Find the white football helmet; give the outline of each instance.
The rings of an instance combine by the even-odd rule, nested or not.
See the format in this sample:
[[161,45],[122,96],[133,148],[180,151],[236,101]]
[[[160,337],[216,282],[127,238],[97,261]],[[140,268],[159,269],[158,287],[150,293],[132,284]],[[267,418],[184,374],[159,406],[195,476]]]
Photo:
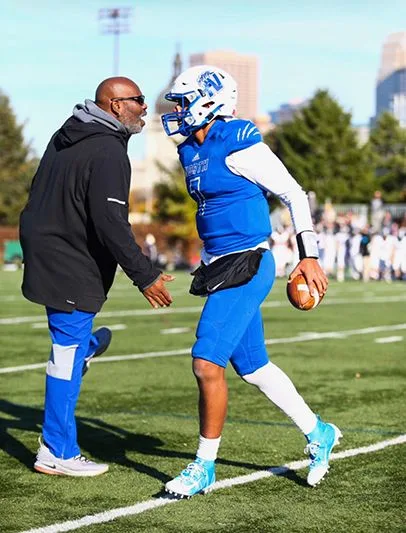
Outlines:
[[237,84],[231,76],[220,68],[206,65],[200,65],[189,68],[176,78],[170,93],[166,94],[165,98],[178,104],[183,110],[165,114],[162,117],[163,126],[167,135],[171,136],[179,133],[186,137],[206,124],[212,121],[216,116],[233,116],[237,103]]

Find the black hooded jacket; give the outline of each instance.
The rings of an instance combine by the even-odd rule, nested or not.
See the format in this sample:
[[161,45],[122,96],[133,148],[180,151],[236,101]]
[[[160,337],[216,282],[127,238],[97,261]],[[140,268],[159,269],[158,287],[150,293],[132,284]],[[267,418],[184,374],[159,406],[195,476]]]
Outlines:
[[76,309],[91,312],[98,312],[105,301],[119,264],[131,280],[143,291],[159,277],[160,271],[155,268],[136,243],[128,219],[128,204],[131,170],[127,154],[128,133],[121,125],[106,125],[106,121],[81,120],[72,115],[52,137],[33,180],[28,202],[21,215],[20,222],[20,236],[24,257],[24,275],[22,289],[24,296],[31,301],[64,311]]

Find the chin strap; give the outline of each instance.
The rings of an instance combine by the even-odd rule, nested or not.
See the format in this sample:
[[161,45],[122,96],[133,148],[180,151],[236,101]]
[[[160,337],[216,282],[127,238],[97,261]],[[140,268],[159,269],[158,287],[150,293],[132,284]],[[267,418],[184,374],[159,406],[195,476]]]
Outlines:
[[312,231],[305,231],[296,235],[297,242],[300,260],[307,258],[311,258],[318,259],[319,255],[316,234]]

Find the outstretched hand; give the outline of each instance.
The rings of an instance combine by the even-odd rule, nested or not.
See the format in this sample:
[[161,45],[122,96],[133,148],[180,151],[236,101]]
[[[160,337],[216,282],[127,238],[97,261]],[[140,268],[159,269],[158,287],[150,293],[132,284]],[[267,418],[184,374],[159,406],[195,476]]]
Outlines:
[[320,295],[325,295],[327,289],[328,283],[328,279],[326,275],[322,269],[317,259],[311,258],[304,258],[299,262],[295,268],[291,273],[289,277],[288,282],[289,283],[297,276],[302,273],[310,290],[311,294],[315,287]]
[[165,282],[169,282],[174,280],[176,278],[174,276],[167,274],[161,274],[157,280],[154,284],[150,286],[142,292],[145,298],[149,301],[150,305],[154,308],[165,307],[170,306],[173,300],[169,292],[165,286]]

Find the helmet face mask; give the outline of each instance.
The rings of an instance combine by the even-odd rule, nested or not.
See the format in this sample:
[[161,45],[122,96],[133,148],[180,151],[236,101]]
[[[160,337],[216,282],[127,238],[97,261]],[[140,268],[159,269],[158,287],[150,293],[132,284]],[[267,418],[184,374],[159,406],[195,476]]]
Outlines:
[[171,92],[165,95],[166,99],[175,103],[181,109],[162,115],[162,122],[166,133],[170,136],[179,133],[184,136],[188,136],[195,131],[201,128],[218,116],[233,116],[237,101],[237,87],[233,78],[227,73],[216,67],[203,65],[190,68],[178,76],[174,83]]

